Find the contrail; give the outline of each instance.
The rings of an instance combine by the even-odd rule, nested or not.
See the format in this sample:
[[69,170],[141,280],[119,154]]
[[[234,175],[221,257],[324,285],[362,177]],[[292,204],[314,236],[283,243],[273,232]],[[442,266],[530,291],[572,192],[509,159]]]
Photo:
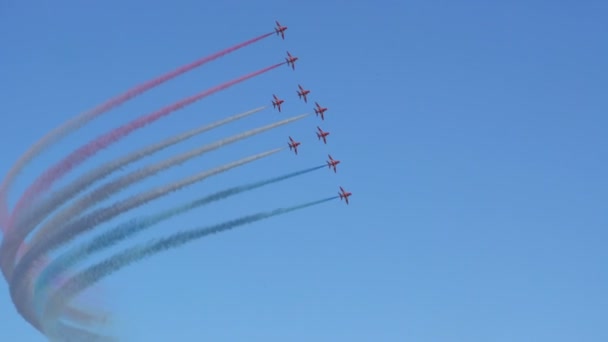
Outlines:
[[[228,88],[239,83],[279,67],[286,62],[282,62],[259,70],[224,83],[207,90],[184,99],[155,112],[139,118],[129,123],[109,132],[86,144],[74,151],[60,162],[48,169],[40,176],[35,181],[25,192],[18,201],[9,220],[9,227],[13,227],[15,217],[22,211],[24,206],[32,201],[37,195],[51,187],[53,183],[74,168],[96,153],[123,138],[138,129],[142,128],[171,113],[217,92]],[[10,230],[6,232],[10,234]]]
[[271,155],[283,150],[283,147],[251,156],[190,177],[178,182],[159,187],[99,209],[74,221],[69,222],[47,240],[45,240],[38,244],[33,244],[21,259],[15,268],[10,281],[9,288],[12,300],[19,313],[23,316],[31,306],[29,286],[28,271],[44,253],[49,253],[63,244],[68,242],[80,234],[90,230],[96,226],[132,209],[172,192],[212,176]]
[[45,325],[45,326],[41,331],[51,342],[69,342],[76,341],[99,342],[119,342],[120,340],[116,338],[95,333],[73,326],[68,325],[62,322],[54,322],[54,326]]
[[99,115],[144,92],[145,91],[210,61],[262,39],[271,35],[271,32],[219,52],[205,58],[199,60],[137,87],[99,106],[88,112],[84,113],[51,132],[41,139],[24,154],[11,169],[0,187],[0,226],[5,229],[9,227],[7,223],[8,215],[8,210],[7,195],[17,176],[28,163],[50,145],[58,140],[70,131],[78,128],[85,124]]
[[[2,272],[9,283],[13,283],[12,274],[14,267],[15,255],[18,248],[28,234],[36,226],[29,226],[27,230],[19,229],[15,229],[9,232],[4,238],[0,247],[0,267]],[[18,215],[20,206],[27,202],[24,201],[20,201],[21,205],[19,203],[17,206],[14,213]],[[80,148],[84,153],[80,155],[86,159],[88,150]],[[100,145],[88,144],[94,149],[99,149]],[[117,137],[111,134],[105,136],[110,138],[108,141]],[[275,67],[270,67],[257,72],[258,73],[264,72]],[[132,124],[142,120],[138,119],[131,123]],[[254,73],[244,77],[253,77]],[[69,163],[68,164],[66,164],[70,167],[74,166]],[[284,64],[281,63],[276,65],[278,66]],[[131,125],[127,125],[122,127],[128,127]],[[285,125],[285,122],[280,123]],[[75,155],[78,159],[78,154]],[[246,79],[242,77],[241,80]],[[15,216],[11,217],[12,220]],[[237,80],[231,82],[237,82]],[[219,89],[218,87],[213,89]],[[103,141],[103,136],[101,140]]]
[[[42,210],[36,210],[34,215],[25,216],[25,222],[19,221],[3,243],[0,249],[0,268],[7,279],[9,278],[15,263],[17,249],[23,243],[25,239],[47,215],[62,204],[58,201],[66,201],[96,181],[108,175],[112,171],[117,169],[170,145],[175,144],[192,136],[253,113],[252,110],[185,133],[150,147],[144,148],[116,161],[107,164],[90,172],[69,185],[58,194],[59,198],[52,197],[45,203],[41,204]],[[45,234],[71,220],[87,208],[121,190],[131,184],[144,178],[155,174],[165,168],[172,167],[204,153],[220,147],[224,145],[300,119],[302,116],[289,119],[213,143],[152,166],[132,172],[93,191],[56,215],[44,225],[35,236],[31,243],[37,243]]]
[[137,182],[154,175],[163,170],[180,164],[208,152],[218,149],[227,145],[296,121],[308,116],[308,114],[304,114],[298,116],[289,118],[261,127],[244,132],[215,142],[147,167],[132,172],[111,182],[107,183],[103,186],[93,191],[74,203],[69,207],[55,215],[52,219],[48,221],[37,231],[32,239],[32,244],[38,244],[50,238],[51,235],[72,219],[101,201]]
[[[106,313],[102,315],[98,315],[90,311],[83,310],[79,309],[76,309],[72,307],[66,307],[63,312],[69,320],[81,325],[91,325],[95,323],[100,324],[107,322],[109,319],[110,314]],[[41,324],[45,324],[42,321]]]
[[[141,149],[133,152],[119,159],[110,161],[99,167],[83,175],[63,188],[57,191],[47,198],[41,203],[25,210],[26,215],[20,215],[15,218],[15,229],[22,229],[21,227],[35,226],[38,224],[54,210],[95,183],[110,175],[115,171],[150,155],[198,135],[234,121],[244,118],[267,108],[267,106],[263,106],[243,113],[237,114],[204,126],[199,127],[184,133],[169,138],[159,143]],[[18,239],[23,240],[24,236]]]
[[31,160],[44,151],[47,147],[56,142],[69,133],[79,128],[100,115],[147,91],[172,79],[218,58],[254,43],[272,35],[273,31],[238,44],[180,67],[166,74],[146,82],[133,88],[118,96],[72,119],[50,132],[38,141],[25,152],[9,171],[0,188],[0,226],[6,229],[6,220],[8,220],[8,209],[7,196],[17,176]]
[[[6,199],[6,195],[4,195],[4,198],[0,198],[0,233],[4,233],[6,229],[6,222],[7,224],[9,214],[8,213],[8,207]],[[0,188],[0,192],[8,192],[8,190],[3,190],[1,186]],[[1,197],[2,195],[3,194],[0,194]]]
[[130,248],[88,268],[69,279],[67,283],[52,294],[44,311],[44,317],[54,317],[56,311],[81,292],[106,277],[135,262],[158,253],[172,249],[204,237],[258,221],[327,202],[338,198],[340,196],[333,196],[328,198],[286,208],[281,208],[266,212],[261,212],[207,227],[199,228],[173,234],[168,237],[142,245]]
[[[302,115],[290,118],[219,141],[161,163],[143,170],[139,170],[125,176],[98,189],[62,212],[55,216],[43,226],[36,236],[33,247],[37,245],[39,246],[46,241],[38,235],[52,232],[55,228],[65,222],[69,222],[72,217],[99,201],[120,190],[132,183],[158,172],[165,168],[175,165],[201,154],[248,137],[301,119],[309,114]],[[11,283],[16,280],[13,274],[15,262],[15,254],[20,243],[4,244],[4,248],[0,250],[2,257],[0,260],[0,265],[7,281]],[[29,226],[29,230],[17,229],[11,232],[13,236],[19,234],[22,241],[35,226]],[[95,225],[89,222],[89,230]]]
[[97,252],[111,247],[121,241],[165,220],[207,204],[220,200],[248,191],[286,180],[318,170],[325,167],[325,165],[314,167],[252,183],[223,190],[155,215],[150,215],[144,218],[131,220],[123,224],[117,226],[97,237],[92,241],[81,247],[77,248],[58,257],[43,270],[34,282],[34,303],[40,303],[40,298],[44,295],[43,290],[52,280],[63,272],[83,259],[92,255]]
[[[71,321],[78,322],[82,325],[90,325],[94,323],[104,322],[106,320],[102,317],[100,317],[94,313],[72,307],[66,307],[62,313]],[[37,319],[34,307],[28,307],[24,317],[26,321],[36,329],[42,332],[42,324]],[[48,264],[46,257],[44,257],[35,264],[31,270],[32,274],[39,274]],[[25,245],[21,245],[17,253],[21,255],[26,252]],[[62,280],[65,281],[62,276],[54,278],[59,282]],[[6,278],[8,284],[11,279]],[[33,287],[29,289],[33,292]]]

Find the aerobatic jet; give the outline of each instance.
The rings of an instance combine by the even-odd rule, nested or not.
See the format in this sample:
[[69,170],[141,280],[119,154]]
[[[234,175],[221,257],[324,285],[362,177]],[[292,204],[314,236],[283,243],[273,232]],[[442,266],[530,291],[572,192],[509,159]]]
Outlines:
[[339,194],[341,201],[343,198],[348,206],[349,202],[348,197],[352,195],[352,193],[351,192],[347,192],[340,186],[341,193],[340,191]]
[[293,70],[295,70],[295,61],[299,60],[298,59],[298,57],[296,57],[292,56],[288,51],[287,53],[288,57],[286,57],[286,61],[289,67],[289,64],[291,64]]
[[278,21],[274,21],[276,22],[276,26],[275,31],[277,35],[281,34],[282,39],[284,39],[284,33],[287,28],[289,27],[285,26],[282,26]]
[[281,104],[284,103],[284,100],[280,99],[275,95],[273,93],[273,96],[274,100],[272,101],[273,107],[273,108],[277,108],[280,113],[281,111]]
[[314,109],[317,116],[321,115],[322,120],[324,120],[324,113],[327,109],[328,108],[322,107],[316,102],[315,101],[316,108]]
[[326,137],[331,133],[329,132],[325,132],[318,126],[317,125],[318,132],[316,132],[316,134],[319,140],[322,139],[326,145]]
[[297,148],[301,143],[293,140],[292,137],[289,137],[290,142],[288,144],[291,151],[293,149],[296,155],[298,154]]
[[298,89],[297,93],[299,98],[304,99],[305,103],[307,103],[307,96],[310,92],[310,90],[308,90],[304,89],[301,85],[298,84],[299,91]]
[[328,155],[329,159],[327,162],[328,168],[332,169],[331,168],[333,167],[335,173],[337,172],[336,167],[340,162],[339,160],[335,160],[330,156],[332,155]]

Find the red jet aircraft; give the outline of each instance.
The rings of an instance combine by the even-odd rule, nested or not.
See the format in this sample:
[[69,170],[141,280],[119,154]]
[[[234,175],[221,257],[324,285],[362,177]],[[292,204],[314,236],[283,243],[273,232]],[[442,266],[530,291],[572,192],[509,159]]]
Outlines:
[[276,22],[276,26],[275,31],[277,35],[279,35],[279,33],[284,40],[284,31],[289,27],[285,26],[282,26],[278,21],[274,21]]
[[331,169],[333,167],[335,173],[337,172],[336,167],[340,162],[339,160],[335,160],[330,156],[332,155],[328,155],[329,159],[327,162],[329,168]]
[[281,104],[285,101],[281,99],[280,99],[275,95],[273,93],[273,96],[274,100],[272,101],[273,107],[274,108],[278,108],[278,111],[281,112]]
[[326,137],[331,133],[329,132],[325,132],[318,126],[317,125],[318,131],[319,132],[316,132],[318,139],[323,139],[323,140],[326,145]]
[[303,98],[305,102],[306,104],[307,102],[307,96],[310,92],[310,90],[307,90],[302,87],[302,86],[298,84],[299,91],[298,89],[297,93],[299,97],[299,98]]
[[295,70],[295,61],[299,60],[298,59],[298,57],[296,57],[292,56],[288,51],[287,53],[288,57],[286,57],[286,60],[289,67],[289,64],[291,64],[293,70]]
[[290,142],[288,143],[290,150],[292,150],[292,148],[297,156],[297,148],[301,143],[293,140],[292,137],[289,137]]
[[322,107],[316,102],[315,101],[316,106],[315,111],[316,114],[321,116],[322,120],[324,120],[324,112],[328,109],[324,107]]
[[348,197],[352,195],[352,193],[351,192],[347,192],[340,186],[341,193],[340,191],[339,193],[340,199],[344,199],[346,202],[346,204],[350,204],[349,203]]

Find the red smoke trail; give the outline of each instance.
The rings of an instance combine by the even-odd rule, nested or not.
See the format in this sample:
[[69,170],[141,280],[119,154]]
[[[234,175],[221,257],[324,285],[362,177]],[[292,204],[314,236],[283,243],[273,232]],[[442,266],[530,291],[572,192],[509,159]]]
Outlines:
[[58,140],[66,134],[84,125],[98,116],[152,88],[157,86],[206,63],[254,43],[272,35],[275,32],[270,32],[228,48],[178,68],[164,75],[135,87],[120,95],[103,103],[95,108],[72,119],[60,127],[50,132],[31,147],[13,166],[7,175],[0,187],[0,226],[5,234],[9,227],[9,215],[7,199],[7,195],[17,176],[28,163],[50,145]]
[[8,210],[6,201],[4,199],[0,199],[0,228],[3,233],[6,229],[6,225],[8,217]]
[[182,100],[160,110],[137,119],[112,131],[81,147],[42,174],[25,192],[19,200],[9,220],[9,227],[12,227],[17,217],[25,205],[33,200],[37,195],[51,187],[54,182],[87,159],[106,147],[120,139],[125,137],[137,129],[142,128],[167,115],[186,106],[217,92],[264,73],[283,65],[285,61],[254,72],[217,86]]

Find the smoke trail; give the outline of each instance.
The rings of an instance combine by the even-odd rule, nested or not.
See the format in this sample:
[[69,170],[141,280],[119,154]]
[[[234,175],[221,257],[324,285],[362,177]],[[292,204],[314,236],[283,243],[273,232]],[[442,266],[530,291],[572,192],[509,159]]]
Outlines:
[[[82,325],[102,324],[107,322],[111,318],[109,318],[111,314],[107,313],[100,315],[94,313],[83,309],[76,309],[72,307],[66,307],[63,312],[66,317],[71,321],[75,322]],[[41,326],[42,324],[45,322],[41,322]]]
[[272,35],[273,31],[220,51],[208,56],[182,66],[164,75],[137,86],[114,98],[70,120],[49,133],[38,141],[25,152],[9,171],[0,188],[0,225],[7,230],[8,210],[7,195],[15,180],[18,175],[32,159],[41,153],[49,146],[57,141],[69,133],[81,127],[98,116],[149,90],[185,73],[216,59],[261,40]]
[[14,243],[20,244],[33,228],[24,228],[38,225],[47,216],[57,208],[95,183],[110,175],[115,171],[159,151],[198,135],[218,127],[243,118],[267,108],[267,106],[263,106],[243,113],[232,116],[169,138],[164,141],[141,149],[133,152],[119,159],[107,162],[103,165],[88,172],[58,191],[38,205],[31,209],[27,209],[27,215],[19,215],[15,220],[15,229],[20,232],[22,230],[26,231],[25,235],[17,233],[16,239]]
[[68,242],[80,234],[92,229],[97,225],[107,221],[127,211],[147,203],[155,199],[212,176],[271,155],[283,150],[283,147],[272,150],[248,157],[242,159],[190,177],[178,182],[169,184],[134,196],[100,209],[69,223],[49,238],[41,243],[32,245],[16,266],[12,274],[9,291],[14,304],[20,314],[25,314],[30,306],[31,298],[28,298],[29,290],[28,271],[43,254],[49,253],[63,244]]
[[107,111],[120,104],[142,93],[147,90],[195,68],[205,63],[213,60],[271,35],[271,32],[224,50],[180,68],[176,70],[144,84],[132,89],[116,98],[109,101],[100,106],[73,119],[48,134],[31,147],[17,162],[11,169],[0,187],[0,225],[2,229],[6,231],[10,225],[8,223],[8,210],[7,195],[15,180],[18,175],[27,164],[51,144],[58,140],[64,135],[80,127],[100,114]]
[[[23,205],[28,202],[27,197],[30,190],[36,193],[36,184],[41,186],[42,191],[44,191],[45,181],[45,175],[50,175],[50,180],[56,179],[61,176],[63,171],[68,172],[74,165],[74,163],[82,162],[89,156],[104,147],[126,135],[132,131],[154,121],[162,116],[187,104],[188,101],[193,102],[196,100],[237,83],[277,67],[285,63],[278,64],[258,71],[216,87],[157,112],[136,120],[82,147],[53,168],[37,180],[33,187],[29,188],[19,201],[11,218],[11,226],[13,226],[12,221],[19,213]],[[12,274],[14,263],[14,256],[19,245],[29,232],[16,233],[14,229],[8,233],[4,238],[0,247],[0,267],[7,281],[13,283]]]
[[[187,160],[227,144],[300,119],[304,116],[289,119],[235,136],[205,146],[152,166],[132,172],[90,193],[56,215],[44,225],[31,242],[36,243],[49,232],[62,224],[71,220],[87,208],[121,190],[133,183],[159,172],[163,169],[177,165]],[[43,205],[42,212],[38,211],[37,215],[26,215],[26,222],[17,224],[0,250],[0,268],[5,276],[9,279],[14,266],[17,248],[23,243],[25,238],[34,230],[37,224],[45,218],[53,209],[59,207],[61,203],[53,202],[54,198],[50,197],[50,201]],[[83,191],[85,186],[96,181],[95,177],[107,175],[107,170],[117,169],[128,163],[157,151],[161,147],[166,147],[168,143],[176,143],[196,133],[200,133],[241,117],[245,114],[250,115],[250,111],[183,134],[174,138],[169,139],[162,143],[154,145],[131,154],[115,162],[111,162],[84,175],[84,181],[76,180],[73,185],[67,185],[68,195]]]
[[259,70],[240,77],[184,99],[155,112],[139,118],[131,122],[105,134],[81,147],[76,150],[63,160],[44,172],[25,192],[18,201],[15,207],[14,211],[9,220],[9,226],[13,228],[14,218],[23,210],[23,206],[35,199],[37,195],[51,187],[54,182],[59,179],[75,167],[101,150],[123,138],[138,129],[142,128],[171,113],[217,92],[269,71],[286,63],[282,62]]
[[233,196],[241,193],[289,179],[315,171],[325,167],[325,165],[314,167],[252,183],[223,190],[180,206],[165,211],[158,214],[152,215],[139,219],[132,220],[115,227],[81,247],[77,248],[58,257],[42,271],[35,281],[34,290],[34,303],[41,303],[40,299],[44,296],[43,289],[57,276],[84,258],[102,250],[110,247],[123,240],[165,220],[207,204]]
[[[7,201],[0,198],[0,233],[4,233],[6,225],[8,216],[8,207],[6,202]],[[1,192],[3,190],[1,189],[0,189]]]
[[[78,322],[82,325],[90,325],[95,322],[99,323],[107,320],[95,314],[71,307],[66,307],[62,313],[69,319],[73,321]],[[27,307],[24,317],[27,322],[40,332],[42,332],[42,327],[40,323],[37,319],[34,307]],[[45,267],[48,262],[46,259],[42,259],[32,267],[32,273],[37,274]],[[27,288],[32,292],[34,288]],[[7,282],[11,279],[7,278]],[[62,279],[59,277],[58,281]],[[22,250],[19,251],[21,254]]]
[[[63,313],[66,318],[73,322],[77,322],[82,326],[89,326],[93,324],[106,323],[108,314],[99,315],[98,313],[93,313],[92,308],[83,309],[85,308],[66,307]],[[48,283],[55,288],[60,287],[67,281],[68,277],[61,275],[62,276],[55,277],[53,281]],[[34,274],[40,274],[48,263],[45,259],[38,263],[30,270]],[[34,317],[34,308],[30,308],[28,311],[30,312],[32,317]],[[32,285],[28,290],[33,292],[34,289]]]
[[14,267],[16,248],[20,247],[29,233],[47,216],[54,210],[73,197],[84,190],[97,181],[101,180],[109,175],[114,171],[165,148],[169,147],[194,136],[247,116],[260,111],[267,107],[260,107],[253,110],[238,114],[222,120],[217,121],[213,123],[167,139],[157,144],[143,148],[115,161],[111,161],[87,173],[65,187],[39,205],[25,216],[21,215],[16,218],[16,223],[13,230],[0,249],[0,267],[5,275],[8,274],[7,267]]
[[51,220],[47,221],[41,229],[36,232],[32,240],[33,245],[48,239],[56,231],[61,229],[62,224],[64,225],[72,219],[94,205],[133,184],[146,178],[156,174],[165,169],[178,165],[190,159],[233,143],[264,132],[299,120],[307,116],[309,114],[305,114],[298,116],[289,118],[258,128],[247,131],[212,143],[150,166],[134,171],[124,176],[106,184],[85,196],[54,216]]
[[77,341],[98,342],[119,342],[119,339],[87,331],[77,327],[68,325],[62,322],[56,322],[54,326],[45,326],[41,331],[50,341],[57,342],[73,342]]
[[266,212],[261,212],[207,227],[176,233],[165,238],[128,249],[90,267],[74,276],[61,288],[52,294],[45,309],[45,317],[53,317],[56,311],[73,298],[86,289],[106,277],[135,262],[158,253],[172,249],[204,237],[258,221],[324,203],[338,198],[338,196],[333,196],[328,198],[286,208],[281,208]]
[[[44,240],[44,236],[49,235],[52,230],[71,219],[81,211],[91,206],[132,183],[142,179],[160,171],[165,168],[175,165],[201,154],[251,136],[301,119],[309,114],[302,115],[290,118],[222,140],[218,142],[214,143],[145,169],[136,171],[110,183],[85,197],[57,215],[43,226],[39,233],[42,238],[36,238],[40,241]],[[2,271],[9,282],[12,284],[15,253],[20,243],[7,244],[0,250]],[[13,232],[15,235],[19,234],[23,239],[33,227],[28,230],[19,229]],[[43,242],[38,243],[34,242],[33,248]]]

